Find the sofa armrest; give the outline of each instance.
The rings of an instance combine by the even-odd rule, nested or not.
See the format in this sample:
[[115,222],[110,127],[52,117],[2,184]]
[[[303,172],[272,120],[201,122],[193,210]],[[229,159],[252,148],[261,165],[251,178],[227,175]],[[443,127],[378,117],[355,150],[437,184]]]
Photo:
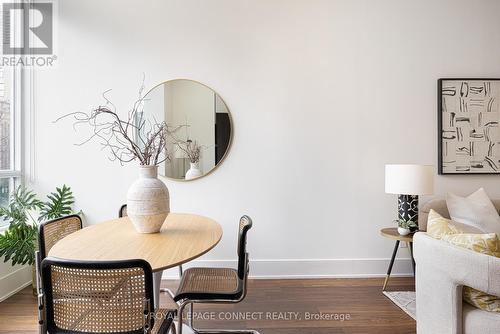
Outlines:
[[458,334],[462,333],[462,286],[466,285],[493,295],[500,295],[500,259],[471,251],[433,238],[424,233],[415,233],[413,241],[416,266],[417,321],[417,330],[418,334],[437,333],[449,333]]
[[430,265],[435,267],[435,270],[442,271],[453,281],[458,285],[465,285],[487,293],[493,295],[500,296],[500,258],[478,253],[461,247],[449,244],[443,241],[434,239],[425,233],[417,233],[414,237],[414,253],[416,264],[425,261],[430,261]]

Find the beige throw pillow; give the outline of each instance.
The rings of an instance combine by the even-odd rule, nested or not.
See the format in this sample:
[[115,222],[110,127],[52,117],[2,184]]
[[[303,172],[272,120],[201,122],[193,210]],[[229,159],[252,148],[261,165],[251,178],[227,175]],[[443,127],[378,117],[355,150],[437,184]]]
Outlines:
[[480,230],[485,233],[495,233],[500,236],[500,218],[499,214],[483,188],[481,188],[467,197],[463,197],[450,193],[447,196],[446,201],[449,213],[452,220],[461,223],[470,225]]

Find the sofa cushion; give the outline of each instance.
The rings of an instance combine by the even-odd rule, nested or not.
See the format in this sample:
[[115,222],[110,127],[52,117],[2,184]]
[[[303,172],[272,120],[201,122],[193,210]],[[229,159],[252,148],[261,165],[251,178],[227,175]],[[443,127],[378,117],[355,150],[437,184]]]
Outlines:
[[487,233],[496,233],[500,236],[500,217],[498,212],[494,205],[482,187],[480,189],[467,197],[463,197],[450,193],[448,193],[446,200],[447,206],[451,219],[457,222],[473,226]]
[[463,334],[475,334],[479,333],[484,334],[497,334],[499,330],[500,314],[491,312],[485,312],[470,305],[464,303],[462,313],[463,311]]
[[[427,231],[427,227],[428,215],[431,209],[437,212],[445,218],[451,219],[446,204],[446,200],[442,198],[436,197],[437,198],[432,198],[426,201],[422,201],[422,205],[420,206],[419,211],[418,223],[420,231]],[[500,199],[493,199],[492,201],[497,211],[500,211]]]
[[420,231],[427,231],[428,217],[431,210],[432,210],[444,217],[449,219],[450,217],[449,213],[447,208],[445,199],[439,198],[435,198],[437,199],[432,199],[422,204],[419,211],[419,221],[418,223]]

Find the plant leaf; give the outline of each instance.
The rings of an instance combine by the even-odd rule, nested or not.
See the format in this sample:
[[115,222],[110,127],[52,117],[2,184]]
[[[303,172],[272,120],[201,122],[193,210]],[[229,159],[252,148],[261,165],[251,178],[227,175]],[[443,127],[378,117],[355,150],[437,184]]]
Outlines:
[[42,206],[40,211],[39,222],[43,221],[58,218],[68,214],[72,213],[72,205],[74,202],[74,197],[70,187],[64,185],[60,188],[56,187],[56,192],[53,192],[47,195],[48,200]]
[[4,220],[10,224],[27,224],[30,219],[28,211],[40,209],[43,205],[41,201],[37,199],[36,194],[22,185],[18,186],[10,197],[8,206],[0,208],[0,219]]
[[36,246],[37,230],[37,226],[24,224],[18,224],[14,225],[11,225],[4,233],[0,235],[0,253],[4,258],[4,262],[11,260],[13,265],[19,264],[23,265],[27,264],[32,265],[34,264]]

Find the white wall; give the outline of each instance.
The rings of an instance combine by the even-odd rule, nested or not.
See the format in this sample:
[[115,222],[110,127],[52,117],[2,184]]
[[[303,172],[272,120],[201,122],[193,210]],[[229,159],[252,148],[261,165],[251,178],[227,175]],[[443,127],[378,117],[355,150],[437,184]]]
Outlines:
[[[378,230],[395,219],[396,197],[384,194],[384,163],[414,163],[437,164],[436,81],[439,77],[500,77],[500,2],[492,0],[445,0],[441,1],[367,0],[320,1],[266,0],[243,1],[225,0],[153,0],[143,1],[95,0],[59,1],[58,68],[38,72],[36,78],[36,170],[36,187],[44,192],[63,182],[73,186],[79,207],[85,211],[87,222],[92,224],[114,217],[137,171],[133,165],[123,167],[106,159],[95,143],[80,147],[72,145],[78,140],[69,123],[51,123],[59,115],[101,103],[100,93],[113,87],[112,100],[125,111],[136,97],[142,74],[146,73],[148,87],[175,77],[191,78],[207,84],[220,94],[232,112],[235,134],[230,154],[220,168],[208,177],[192,182],[180,183],[168,181],[172,211],[197,213],[212,217],[222,224],[225,234],[222,243],[204,258],[221,265],[235,258],[237,218],[245,212],[256,222],[248,243],[254,262],[252,269],[256,275],[309,274],[340,275],[367,275],[384,273],[393,244],[378,236]],[[500,178],[496,176],[439,176],[436,189],[438,194],[453,191],[466,194],[483,185],[493,197],[500,197]]]
[[8,263],[4,263],[2,258],[2,262],[0,264],[0,302],[6,299],[28,285],[31,285],[32,279],[32,271],[31,267],[27,266],[19,266],[21,265],[12,266],[10,260]]

